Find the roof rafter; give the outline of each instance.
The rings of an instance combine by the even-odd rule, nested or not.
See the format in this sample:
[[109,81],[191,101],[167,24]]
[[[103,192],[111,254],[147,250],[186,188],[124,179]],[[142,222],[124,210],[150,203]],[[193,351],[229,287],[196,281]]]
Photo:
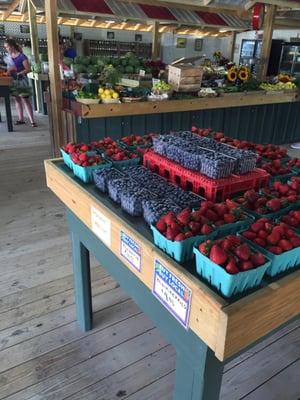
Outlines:
[[20,0],[13,0],[12,2],[4,12],[2,15],[2,20],[6,20],[11,14],[18,6],[20,2]]

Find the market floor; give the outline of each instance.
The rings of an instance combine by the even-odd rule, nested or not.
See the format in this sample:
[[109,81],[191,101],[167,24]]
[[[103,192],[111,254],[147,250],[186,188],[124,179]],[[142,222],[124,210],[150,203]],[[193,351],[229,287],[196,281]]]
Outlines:
[[[5,123],[0,123],[0,218],[1,222],[0,239],[0,314],[0,399],[15,400],[33,399],[38,400],[66,399],[105,400],[121,399],[132,400],[171,400],[174,380],[175,356],[174,350],[161,336],[154,326],[105,271],[98,267],[93,269],[93,298],[95,314],[95,329],[87,333],[81,332],[75,320],[70,244],[64,214],[64,207],[46,187],[42,160],[50,157],[47,117],[38,117],[38,128],[32,129],[29,125],[18,127],[14,133],[7,133]],[[221,400],[297,400],[300,396],[299,372],[300,368],[300,322],[295,322],[226,365],[223,380]]]

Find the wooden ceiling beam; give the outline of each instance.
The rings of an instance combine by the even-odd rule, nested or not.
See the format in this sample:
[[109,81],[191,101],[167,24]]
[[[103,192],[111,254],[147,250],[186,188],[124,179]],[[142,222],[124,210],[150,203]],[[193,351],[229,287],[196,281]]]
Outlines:
[[284,18],[276,18],[275,21],[275,26],[278,27],[278,26],[280,27],[295,28],[295,29],[299,28],[300,24],[300,19]]
[[298,2],[291,0],[263,0],[263,3],[271,5],[275,5],[279,7],[286,8],[296,9],[298,8],[299,10],[299,2]]
[[12,2],[4,12],[2,15],[2,20],[6,20],[18,6],[20,2],[20,0],[13,0]]

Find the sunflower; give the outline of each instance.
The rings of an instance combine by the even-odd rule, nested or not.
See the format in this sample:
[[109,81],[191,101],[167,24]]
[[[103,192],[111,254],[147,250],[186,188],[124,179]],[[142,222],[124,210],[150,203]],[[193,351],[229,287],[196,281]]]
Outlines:
[[235,82],[237,80],[238,74],[236,67],[233,67],[229,69],[227,75],[227,79],[231,82]]
[[238,77],[242,82],[243,80],[243,82],[248,80],[250,75],[249,71],[246,67],[242,67],[239,71],[238,73]]

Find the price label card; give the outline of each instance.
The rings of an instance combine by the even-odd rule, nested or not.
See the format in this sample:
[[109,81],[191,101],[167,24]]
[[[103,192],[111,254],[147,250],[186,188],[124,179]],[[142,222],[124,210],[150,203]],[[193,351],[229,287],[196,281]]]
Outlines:
[[139,244],[124,232],[122,230],[120,233],[120,252],[121,256],[125,258],[130,264],[133,267],[140,272],[141,272],[141,263],[142,257],[141,248]]
[[145,70],[140,70],[139,73],[140,76],[145,76]]
[[189,326],[189,319],[191,303],[192,291],[179,279],[171,272],[167,268],[163,266],[159,260],[155,259],[154,264],[154,277],[152,293],[187,330]]
[[101,212],[93,206],[91,206],[91,222],[92,230],[109,248],[111,245],[111,222],[109,218],[108,218]]

